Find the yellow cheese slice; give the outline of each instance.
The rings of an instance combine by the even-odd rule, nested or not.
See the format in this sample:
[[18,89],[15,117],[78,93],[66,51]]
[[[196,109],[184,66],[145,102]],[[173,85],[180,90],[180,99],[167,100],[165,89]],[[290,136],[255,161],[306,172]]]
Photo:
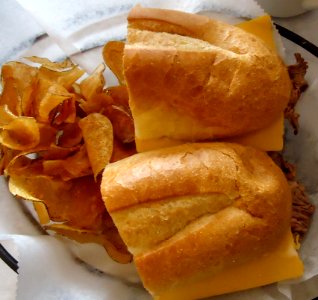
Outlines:
[[[228,138],[219,141],[231,142],[254,147],[264,151],[279,151],[283,149],[284,122],[284,116],[283,114],[269,126],[254,132],[239,136],[238,137]],[[153,139],[139,139],[136,137],[136,141],[137,151],[141,152],[168,147],[179,145],[186,142],[182,140],[173,139],[165,137],[161,138]]]
[[163,292],[159,297],[155,298],[159,300],[171,300],[180,299],[184,300],[191,299],[195,299],[249,289],[254,287],[263,286],[275,282],[302,276],[303,272],[303,265],[295,249],[292,234],[288,232],[276,249],[260,258],[251,262],[222,271],[222,272],[205,279],[200,278],[196,281],[193,281]]
[[236,26],[244,30],[257,36],[264,41],[267,46],[274,50],[276,50],[276,46],[274,41],[273,34],[271,17],[269,15],[265,15],[248,21],[243,22],[239,24],[236,24]]
[[[249,134],[225,140],[224,141],[234,142],[258,148],[264,151],[279,151],[283,149],[284,120],[283,113],[280,117],[267,127]],[[269,48],[276,49],[273,37],[272,24],[270,16],[266,15],[236,25],[246,31],[256,35],[264,41]],[[148,135],[147,139],[144,137],[140,138],[136,130],[136,144],[138,152],[142,152],[160,148],[172,146],[184,143],[182,140],[172,139],[166,137],[158,138],[153,135],[150,127],[142,125],[142,120],[137,120],[136,125],[140,121],[140,126],[143,130],[143,135]],[[162,126],[167,127],[171,131],[174,126],[183,126],[179,122],[183,123],[181,119],[176,120],[176,124],[167,124],[167,121],[158,123],[154,120],[151,122],[144,122],[150,124],[154,127],[159,126],[162,130]],[[136,119],[141,119],[146,118],[146,114],[144,112],[142,117]],[[191,126],[190,130],[194,130],[195,126]],[[165,120],[164,115],[163,118],[157,118],[160,120]],[[154,116],[150,112],[148,115]],[[147,128],[148,133],[144,131]],[[152,138],[148,137],[152,136]]]
[[265,128],[259,130],[255,132],[249,133],[238,137],[225,139],[224,141],[229,142],[233,142],[254,147],[264,151],[279,151],[283,149],[284,124],[284,117],[283,112],[280,117],[276,120],[269,126]]
[[137,152],[142,152],[169,147],[170,147],[183,144],[186,142],[180,140],[168,138],[167,137],[155,139],[145,139],[143,140],[136,137],[135,139]]
[[[251,146],[258,148],[265,151],[279,151],[283,149],[284,123],[284,116],[282,112],[282,115],[269,126],[258,131],[228,140],[229,141]],[[263,40],[266,44],[266,45],[276,51],[276,47],[273,36],[272,25],[271,19],[269,15],[265,15],[246,22],[241,23],[236,25],[244,30],[257,36]]]
[[[284,122],[284,115],[280,114],[282,115],[269,126],[254,132],[243,135],[236,137],[220,140],[226,142],[231,142],[254,147],[264,151],[279,151],[283,149]],[[178,145],[185,143],[186,142],[182,140],[172,139],[167,137],[154,139],[138,139],[136,136],[136,141],[137,151],[140,152],[148,151],[156,149]]]

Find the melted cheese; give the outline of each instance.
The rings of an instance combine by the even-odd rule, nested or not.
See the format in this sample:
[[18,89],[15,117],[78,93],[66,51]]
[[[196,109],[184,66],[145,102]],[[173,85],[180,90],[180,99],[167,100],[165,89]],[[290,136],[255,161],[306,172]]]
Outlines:
[[238,27],[244,30],[257,36],[264,41],[267,46],[274,50],[276,50],[276,46],[274,41],[272,27],[272,23],[271,19],[269,15],[265,15],[248,21],[246,21],[236,25]]
[[[182,117],[178,116],[172,123],[167,121],[163,111],[162,117],[157,117],[158,112],[149,112],[145,113],[144,111],[139,117],[135,118],[136,132],[136,141],[137,151],[140,152],[166,147],[172,146],[184,143],[181,136],[179,139],[172,139],[165,137],[160,137],[156,136],[158,132],[158,126],[161,134],[163,127],[168,137],[178,123],[179,126],[186,126],[190,130],[185,130],[185,132],[193,131],[195,129],[202,132],[211,131],[211,136],[213,136],[213,128],[197,128],[197,124],[193,124],[187,120],[182,120]],[[283,147],[284,121],[283,113],[280,117],[267,127],[257,131],[237,137],[224,140],[225,141],[240,143],[241,144],[255,147],[265,151],[280,151]],[[265,15],[249,21],[238,24],[237,26],[252,34],[256,35],[264,41],[268,47],[275,49],[275,43],[273,38],[272,23],[269,16]],[[160,120],[160,125],[153,119],[154,115],[157,115],[156,119]],[[161,120],[165,120],[165,122],[161,122]]]
[[145,139],[143,140],[136,137],[135,140],[136,144],[136,148],[137,152],[142,152],[158,149],[180,145],[184,143],[184,141],[180,140],[173,139],[165,137],[164,138],[152,139]]
[[154,298],[160,300],[191,299],[195,299],[238,291],[260,286],[283,280],[299,277],[303,275],[303,264],[299,258],[294,246],[292,234],[288,232],[276,249],[258,259],[242,265],[227,269],[216,275],[203,279],[201,278],[195,281],[188,282],[182,285],[173,288],[164,292],[159,296]]
[[[240,144],[254,147],[264,151],[279,151],[283,149],[284,123],[284,118],[283,114],[269,126],[254,132],[243,135],[236,137],[224,139],[220,141],[228,142],[232,142]],[[161,138],[138,139],[136,136],[136,141],[137,151],[140,152],[148,151],[156,149],[178,145],[185,143],[185,141],[181,140],[173,139],[165,137]]]
[[249,133],[238,137],[225,139],[224,141],[238,143],[244,145],[252,146],[261,150],[266,151],[279,151],[283,149],[284,124],[284,116],[282,112],[282,115],[269,126],[265,128],[259,130],[255,132]]

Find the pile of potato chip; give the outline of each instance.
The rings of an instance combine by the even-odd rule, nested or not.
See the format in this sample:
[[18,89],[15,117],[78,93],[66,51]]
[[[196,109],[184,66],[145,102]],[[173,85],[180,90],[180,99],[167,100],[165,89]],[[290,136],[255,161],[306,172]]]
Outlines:
[[[2,91],[0,98],[0,174],[7,176],[10,192],[15,196],[32,201],[40,221],[44,228],[82,243],[94,242],[103,245],[111,257],[118,262],[125,263],[131,261],[131,257],[120,237],[117,230],[105,208],[100,192],[101,172],[108,163],[121,159],[135,153],[133,120],[128,104],[128,95],[125,85],[106,88],[103,74],[105,67],[103,63],[89,76],[82,70],[68,59],[57,64],[45,58],[28,57],[28,63],[18,62],[9,62],[3,65],[1,73]],[[111,59],[115,56],[115,65],[119,65],[116,55],[116,45],[105,47],[103,55]]]

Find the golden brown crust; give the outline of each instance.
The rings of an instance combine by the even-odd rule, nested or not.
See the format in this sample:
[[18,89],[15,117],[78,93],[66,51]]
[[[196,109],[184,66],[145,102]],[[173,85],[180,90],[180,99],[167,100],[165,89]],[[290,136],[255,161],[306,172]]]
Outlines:
[[[236,167],[235,163],[230,161],[225,166],[223,163],[229,150],[224,150],[225,154],[218,150],[218,144],[212,147],[209,155],[214,155],[213,164],[206,155],[206,151],[198,145],[187,144],[180,147],[176,147],[141,153],[107,166],[106,176],[103,177],[103,183],[101,187],[107,197],[107,209],[110,213],[125,208],[149,201],[156,200],[172,196],[180,196],[192,194],[213,193],[223,193],[229,195],[235,194],[236,188]],[[223,175],[220,179],[218,171],[223,169]],[[196,156],[192,156],[192,151],[197,147]],[[179,178],[172,183],[171,178]]]
[[[205,16],[195,14],[191,14],[179,11],[162,9],[146,8],[136,5],[130,12],[127,19],[128,21],[128,28],[131,28],[156,32],[164,32],[192,37],[198,39],[209,42],[211,44],[230,51],[240,54],[251,53],[261,55],[266,47],[266,45],[257,37],[248,33],[241,29],[218,20],[212,19]],[[128,32],[128,43],[129,39],[129,29]]]
[[[234,144],[218,143],[207,143],[205,144],[189,144],[138,154],[107,166],[104,171],[101,189],[105,204],[129,249],[134,255],[135,262],[145,287],[155,294],[164,289],[195,276],[202,276],[206,273],[214,273],[230,265],[243,263],[273,248],[289,228],[291,209],[291,194],[285,178],[281,171],[266,154],[255,149]],[[212,204],[218,200],[217,206]]]
[[[258,38],[236,27],[202,16],[173,11],[135,7],[129,15],[128,43],[124,51],[124,72],[129,91],[130,103],[137,127],[137,138],[143,139],[143,128],[138,129],[138,121],[139,115],[157,107],[166,111],[167,120],[169,116],[169,111],[188,117],[202,127],[211,127],[210,131],[191,133],[181,127],[175,129],[176,136],[161,132],[161,137],[177,138],[190,141],[239,135],[248,132],[262,128],[268,125],[283,112],[288,102],[291,89],[290,81],[287,70],[281,59]],[[185,50],[176,45],[159,47],[154,42],[151,48],[152,40],[162,39],[169,39],[170,33],[189,36],[210,43],[212,48],[203,51],[195,47]],[[169,34],[160,37],[162,31]],[[175,35],[170,35],[170,39],[176,39]],[[152,118],[157,118],[155,112]]]
[[202,39],[204,32],[205,27],[209,24],[210,19],[208,17],[200,16],[193,14],[188,14],[180,11],[141,7],[140,5],[136,5],[130,12],[127,19],[130,27],[153,31],[174,33],[177,34],[194,37],[198,37]]

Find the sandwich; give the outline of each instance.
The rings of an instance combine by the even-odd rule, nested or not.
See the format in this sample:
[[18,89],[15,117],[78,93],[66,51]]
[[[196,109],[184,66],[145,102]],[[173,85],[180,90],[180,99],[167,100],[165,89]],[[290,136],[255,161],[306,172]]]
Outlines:
[[121,80],[127,85],[129,104],[134,122],[136,147],[139,153],[106,166],[103,175],[101,186],[102,197],[120,235],[133,257],[139,274],[145,287],[155,299],[197,299],[261,286],[287,279],[300,277],[304,272],[302,262],[298,255],[291,231],[292,197],[290,186],[283,172],[265,152],[283,150],[284,116],[293,88],[287,68],[277,52],[269,16],[265,16],[234,26],[202,16],[167,10],[144,8],[137,6],[129,13],[127,43],[122,47],[123,55]]
[[273,37],[272,24],[269,16],[265,16],[234,26],[202,16],[167,10],[145,8],[137,6],[129,13],[127,40],[124,50],[123,63],[123,71],[129,94],[130,106],[134,120],[136,145],[139,152],[185,143],[220,139],[253,146],[266,151],[280,151],[283,147],[283,114],[290,97],[291,85],[286,66],[278,55]]
[[145,287],[155,299],[197,299],[256,287],[287,279],[299,277],[303,274],[303,265],[296,250],[290,229],[291,219],[291,192],[284,174],[265,152],[252,147],[229,143],[191,143],[140,153],[108,165],[104,170],[101,188],[101,193],[107,209],[128,249],[133,255],[136,267]]

